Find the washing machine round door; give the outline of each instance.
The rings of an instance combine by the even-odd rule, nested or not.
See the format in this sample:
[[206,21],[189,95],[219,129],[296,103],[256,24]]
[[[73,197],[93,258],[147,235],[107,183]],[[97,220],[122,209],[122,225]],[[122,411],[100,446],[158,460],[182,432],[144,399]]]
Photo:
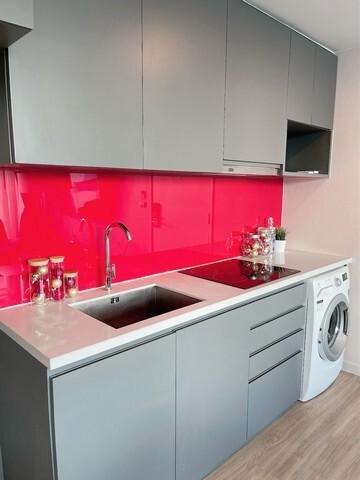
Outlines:
[[348,301],[345,295],[339,293],[332,301],[326,311],[319,333],[319,352],[321,357],[331,361],[337,361],[345,349],[346,339],[348,333],[349,321],[349,306]]

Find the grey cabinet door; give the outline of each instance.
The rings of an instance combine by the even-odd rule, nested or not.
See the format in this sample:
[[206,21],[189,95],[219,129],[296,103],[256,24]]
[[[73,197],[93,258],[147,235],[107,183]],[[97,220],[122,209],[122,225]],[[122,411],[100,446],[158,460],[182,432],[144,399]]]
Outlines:
[[284,26],[239,0],[229,0],[226,90],[224,159],[280,164],[285,162],[286,130],[286,111],[290,37],[290,30]]
[[220,172],[222,159],[226,44],[226,20],[227,0],[143,0],[144,62],[144,167],[149,169],[184,171]]
[[9,51],[12,104],[15,146],[15,161],[21,163],[139,168],[143,167],[142,128],[142,111],[141,0],[65,0],[59,1],[35,0],[35,27],[32,32],[11,46]]
[[247,317],[241,316],[241,309],[236,309],[177,332],[177,380],[176,395],[177,399],[176,420],[176,480],[200,480],[242,446],[246,439],[248,380],[248,334],[249,328]]
[[321,127],[332,129],[333,125],[333,121],[335,98],[336,85],[337,67],[337,56],[317,45],[316,50],[315,72],[313,105],[312,124]]
[[293,31],[291,34],[291,46],[290,55],[289,78],[288,91],[287,114],[288,119],[307,124],[311,124],[313,103],[313,95],[316,45],[306,38]]
[[55,378],[52,383],[55,450],[58,480],[122,480],[170,480],[175,478],[175,336],[171,335],[108,358]]

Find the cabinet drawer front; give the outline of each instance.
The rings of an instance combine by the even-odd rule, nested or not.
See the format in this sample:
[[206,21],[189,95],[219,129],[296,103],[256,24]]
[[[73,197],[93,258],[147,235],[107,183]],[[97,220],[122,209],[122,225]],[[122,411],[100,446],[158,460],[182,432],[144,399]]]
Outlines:
[[243,307],[244,311],[250,318],[250,327],[252,328],[261,324],[273,318],[277,317],[305,304],[306,292],[306,286],[303,284],[297,286],[262,299]]
[[252,382],[249,386],[248,432],[248,438],[251,438],[264,428],[271,423],[299,399],[301,383],[302,361],[302,353],[299,353],[288,360],[264,375]]
[[302,350],[304,341],[304,330],[302,330],[260,352],[251,357],[250,359],[249,378],[252,379],[294,354]]
[[295,331],[304,327],[305,321],[305,307],[300,307],[300,308],[287,314],[281,316],[258,327],[253,328],[250,332],[250,352],[252,353],[290,334]]

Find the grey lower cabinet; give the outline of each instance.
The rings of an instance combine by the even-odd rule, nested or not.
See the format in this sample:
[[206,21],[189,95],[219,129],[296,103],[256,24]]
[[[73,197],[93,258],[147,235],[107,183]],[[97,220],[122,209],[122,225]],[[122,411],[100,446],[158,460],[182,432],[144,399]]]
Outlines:
[[273,316],[274,310],[267,309],[268,317],[256,315],[259,321],[251,322],[249,348],[250,355],[249,364],[248,431],[248,439],[250,439],[271,423],[297,401],[300,396],[302,373],[302,363],[304,344],[304,334],[306,314],[305,303],[305,285],[302,284],[254,303],[255,309],[259,310],[260,302],[265,307],[267,302],[273,300],[273,304],[278,306],[277,315]]
[[223,462],[246,442],[247,426],[248,368],[248,340],[249,331],[248,318],[242,314],[242,308],[233,310],[176,332],[177,348],[176,393],[176,480],[200,480]]
[[271,423],[297,401],[300,395],[302,368],[302,353],[300,352],[273,369],[250,383],[249,388],[248,432],[249,439],[253,437]]
[[302,123],[332,130],[333,122],[337,68],[337,59],[336,55],[332,53],[293,31],[291,33],[291,43],[287,111],[288,119]]
[[301,379],[305,315],[305,286],[301,284],[239,306],[145,343],[67,370],[49,374],[44,366],[0,330],[0,472],[2,463],[5,480],[35,479],[40,480],[201,480],[299,399]]
[[224,155],[224,159],[238,161],[282,164],[285,160],[286,138],[286,111],[289,57],[290,45],[290,29],[241,1],[237,0],[229,0],[226,85]]
[[204,172],[220,172],[222,160],[225,80],[226,38],[227,0],[143,0],[143,57],[144,67],[143,90],[144,120],[144,165],[145,169]]
[[56,460],[57,480],[122,480],[168,480],[175,479],[175,335],[170,335],[57,377],[52,380],[53,417]]
[[142,0],[65,0],[59,1],[35,0],[35,27],[31,33],[9,47],[9,63],[15,150],[15,163],[109,167],[142,169],[143,165],[142,110]]

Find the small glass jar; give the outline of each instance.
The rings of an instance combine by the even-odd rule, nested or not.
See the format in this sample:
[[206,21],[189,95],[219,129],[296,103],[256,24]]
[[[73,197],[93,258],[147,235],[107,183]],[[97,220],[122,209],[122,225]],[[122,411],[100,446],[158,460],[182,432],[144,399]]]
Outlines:
[[78,272],[72,271],[68,271],[64,273],[65,291],[65,293],[67,297],[72,298],[76,297],[78,294]]
[[58,301],[64,299],[64,256],[50,256],[50,278],[51,296],[53,300]]
[[30,297],[32,302],[36,304],[43,304],[48,301],[50,297],[49,280],[49,269],[48,265],[49,261],[47,258],[34,258],[34,259],[28,259],[29,271]]
[[263,246],[263,255],[267,256],[273,254],[273,244],[274,246],[273,237],[273,233],[271,228],[265,227],[259,227],[258,229],[258,233]]
[[242,255],[253,258],[259,256],[263,254],[263,246],[259,235],[258,234],[250,233],[246,233],[243,238],[242,245]]

